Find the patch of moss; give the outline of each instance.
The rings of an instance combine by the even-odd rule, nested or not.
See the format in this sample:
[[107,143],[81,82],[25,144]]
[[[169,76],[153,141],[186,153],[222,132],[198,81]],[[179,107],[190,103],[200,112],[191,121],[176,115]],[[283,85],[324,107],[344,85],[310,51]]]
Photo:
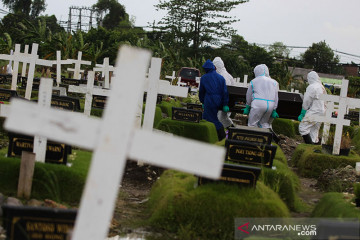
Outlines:
[[[36,162],[34,172],[31,197],[41,200],[48,198],[59,202],[70,203],[78,203],[80,200],[83,188],[85,183],[92,153],[83,151],[74,151],[72,156],[76,156],[74,160],[68,161],[73,163],[72,167],[68,167],[63,165]],[[5,155],[1,153],[0,162],[0,192],[9,196],[16,196],[19,175],[20,163],[20,158],[11,158],[1,157]]]
[[280,147],[280,146],[273,142],[272,145],[278,146],[277,147],[276,154],[274,158],[275,159],[276,159],[281,162],[287,166],[288,165],[287,160],[287,159],[284,153]]
[[172,133],[175,135],[181,136],[192,139],[210,143],[214,143],[218,141],[217,131],[214,124],[205,120],[201,120],[200,123],[194,123],[174,120],[168,119],[162,119],[159,124],[157,128],[163,131]]
[[221,183],[213,183],[193,188],[197,178],[192,175],[170,170],[166,170],[153,187],[151,191],[148,206],[150,217],[148,222],[154,229],[164,229],[178,234],[179,239],[183,239],[181,235],[183,229],[187,229],[187,232],[192,232],[192,239],[232,239],[234,235],[234,218],[239,217],[289,217],[289,212],[286,206],[276,193],[267,187],[262,182],[258,182],[256,189],[252,188],[242,188],[236,185],[232,185]]
[[351,202],[351,200],[345,198],[343,193],[326,193],[318,203],[315,207],[312,213],[312,217],[323,218],[359,218],[360,220],[360,212],[359,208],[356,208]]
[[184,106],[178,101],[176,101],[173,99],[169,101],[162,101],[161,103],[156,106],[158,106],[160,107],[162,112],[166,114],[170,118],[172,118],[172,107],[176,107],[180,108]]
[[355,153],[356,152],[351,151],[349,156],[336,156],[322,153],[321,146],[319,145],[313,145],[301,144],[296,148],[292,157],[292,161],[294,165],[298,168],[298,171],[301,176],[310,177],[318,177],[326,169],[335,169],[340,167],[344,167],[348,165],[355,167],[356,163],[360,161],[360,156]]
[[294,138],[296,134],[295,129],[294,121],[293,120],[278,118],[272,122],[272,127],[275,133],[278,134],[282,134],[291,138]]

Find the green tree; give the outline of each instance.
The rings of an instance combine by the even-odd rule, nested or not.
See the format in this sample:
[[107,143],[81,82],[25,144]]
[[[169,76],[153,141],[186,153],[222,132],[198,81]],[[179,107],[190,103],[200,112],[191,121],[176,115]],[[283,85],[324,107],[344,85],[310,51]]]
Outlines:
[[281,42],[276,42],[269,46],[269,51],[274,57],[279,58],[288,58],[290,53],[290,49],[285,45]]
[[34,18],[36,17],[42,12],[46,10],[46,5],[45,0],[2,0],[3,4],[10,9],[10,11],[17,14],[21,13],[28,17],[30,16]]
[[200,46],[205,43],[218,43],[216,38],[225,37],[230,37],[236,32],[230,25],[238,20],[228,15],[229,12],[238,5],[249,0],[213,0],[209,1],[197,0],[171,0],[167,1],[163,0],[159,0],[159,4],[155,5],[157,10],[164,10],[168,12],[158,24],[160,30],[168,32],[175,43],[181,46],[187,46],[191,43],[195,54],[197,53]]
[[336,74],[341,72],[341,71],[338,65],[339,63],[339,57],[335,55],[333,51],[325,41],[322,41],[318,43],[313,43],[311,47],[308,48],[302,56],[303,62],[304,60],[305,67],[314,69],[316,71],[322,73],[331,73]]
[[131,22],[129,21],[129,17],[125,10],[125,7],[122,5],[116,0],[98,0],[98,2],[92,7],[95,7],[98,11],[103,12],[103,11],[108,12],[105,16],[103,20],[103,27],[107,29],[114,29],[120,26],[129,28],[130,26],[131,28]]

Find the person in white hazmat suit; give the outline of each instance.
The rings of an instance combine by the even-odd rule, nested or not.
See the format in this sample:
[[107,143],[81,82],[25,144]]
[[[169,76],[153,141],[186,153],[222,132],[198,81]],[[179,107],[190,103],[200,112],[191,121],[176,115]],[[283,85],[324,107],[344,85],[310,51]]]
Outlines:
[[[215,57],[213,61],[213,63],[216,69],[216,72],[221,75],[225,78],[226,84],[228,86],[234,85],[235,82],[231,74],[228,73],[224,65],[224,64],[223,60],[219,57]],[[219,120],[225,128],[227,128],[231,126],[235,126],[233,124],[233,122],[230,117],[231,113],[229,112],[226,113],[226,112],[219,110],[217,116]]]
[[306,144],[311,144],[318,143],[318,137],[319,131],[321,124],[320,122],[314,122],[306,121],[306,116],[316,115],[320,116],[324,116],[326,110],[324,101],[319,99],[319,96],[323,94],[327,94],[325,88],[322,84],[318,75],[315,71],[311,71],[307,76],[307,80],[309,84],[304,95],[301,114],[299,115],[298,119],[300,122],[299,127],[299,131],[303,138]]
[[271,128],[271,118],[278,118],[279,116],[276,111],[278,103],[278,89],[279,89],[277,81],[276,81],[265,75],[269,76],[269,72],[268,68],[265,64],[261,64],[254,68],[255,79],[251,81],[247,91],[246,98],[246,107],[244,110],[245,115],[249,114],[248,121],[248,126],[252,127],[267,128]]

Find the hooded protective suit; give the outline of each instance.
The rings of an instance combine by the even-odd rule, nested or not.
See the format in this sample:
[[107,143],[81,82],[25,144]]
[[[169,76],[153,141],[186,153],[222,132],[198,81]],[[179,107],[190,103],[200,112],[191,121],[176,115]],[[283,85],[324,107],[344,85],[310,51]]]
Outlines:
[[[224,64],[223,60],[219,57],[215,57],[213,61],[213,63],[216,68],[216,72],[223,76],[225,79],[227,87],[228,86],[234,85],[235,82],[232,76],[227,71],[224,65]],[[229,112],[227,112],[227,113],[221,110],[219,110],[217,115],[219,120],[225,128],[229,127],[233,125],[233,121],[230,118],[231,113]]]
[[200,102],[204,104],[204,108],[203,119],[204,119],[215,124],[217,130],[224,128],[217,116],[218,110],[221,110],[223,107],[228,105],[229,98],[227,89],[224,77],[223,77],[215,71],[214,64],[209,60],[207,60],[202,67],[203,67],[206,73],[201,78],[200,83],[199,96]]
[[302,136],[309,134],[313,143],[318,143],[318,135],[321,124],[320,122],[310,122],[306,121],[306,116],[314,115],[325,116],[325,105],[324,101],[319,99],[319,95],[326,94],[326,91],[320,80],[318,75],[315,71],[311,71],[307,76],[307,79],[310,85],[306,89],[304,96],[302,107],[306,112],[304,120],[300,122],[299,127],[299,131]]
[[248,126],[254,127],[265,128],[271,128],[270,118],[272,114],[273,110],[276,110],[278,103],[278,83],[274,80],[266,76],[267,74],[269,77],[269,70],[265,64],[261,64],[254,68],[255,78],[250,83],[246,96],[246,105],[251,106],[248,121]]

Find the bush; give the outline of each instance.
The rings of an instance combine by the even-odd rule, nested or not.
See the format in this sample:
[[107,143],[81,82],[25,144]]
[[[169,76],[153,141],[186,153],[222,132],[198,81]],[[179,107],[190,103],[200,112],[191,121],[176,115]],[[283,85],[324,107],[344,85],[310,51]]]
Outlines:
[[161,109],[162,112],[166,114],[170,118],[172,118],[172,107],[176,107],[180,108],[184,106],[178,101],[176,101],[173,99],[169,101],[163,101],[159,104],[158,105]]
[[345,167],[348,165],[355,167],[356,162],[360,161],[360,157],[352,151],[350,152],[349,156],[337,156],[326,154],[321,153],[321,146],[317,145],[300,144],[296,149],[292,157],[292,163],[298,167],[298,171],[301,176],[310,177],[317,177],[321,175],[325,169],[335,169],[341,167]]
[[296,134],[295,129],[295,127],[293,121],[288,119],[287,119],[278,118],[273,120],[272,127],[273,129],[276,134],[282,134],[291,138],[294,138]]
[[[74,151],[73,156],[77,156],[74,161],[68,161],[73,163],[72,167],[68,167],[63,165],[36,162],[34,172],[31,197],[41,200],[48,198],[59,202],[74,203],[78,203],[80,200],[91,158],[91,153],[82,151]],[[0,192],[6,195],[15,196],[17,192],[20,164],[20,158],[12,158],[0,157]],[[7,149],[3,149],[2,151],[7,151]],[[5,153],[0,155],[5,156]]]
[[311,215],[312,217],[321,218],[360,218],[360,210],[355,207],[350,201],[349,199],[345,199],[343,194],[341,193],[326,193],[323,197],[315,207]]
[[201,120],[200,123],[194,123],[174,120],[168,119],[162,119],[159,124],[157,128],[163,131],[172,133],[175,135],[181,136],[192,139],[210,143],[214,143],[218,141],[217,131],[214,124],[205,120]]
[[256,189],[221,183],[211,183],[194,188],[197,179],[191,175],[167,169],[153,187],[151,191],[148,206],[149,213],[151,216],[148,222],[154,229],[163,229],[177,234],[180,239],[184,239],[184,228],[187,234],[191,233],[191,239],[232,239],[234,235],[234,218],[239,217],[289,217],[289,212],[286,206],[277,194],[260,182],[257,183]]

